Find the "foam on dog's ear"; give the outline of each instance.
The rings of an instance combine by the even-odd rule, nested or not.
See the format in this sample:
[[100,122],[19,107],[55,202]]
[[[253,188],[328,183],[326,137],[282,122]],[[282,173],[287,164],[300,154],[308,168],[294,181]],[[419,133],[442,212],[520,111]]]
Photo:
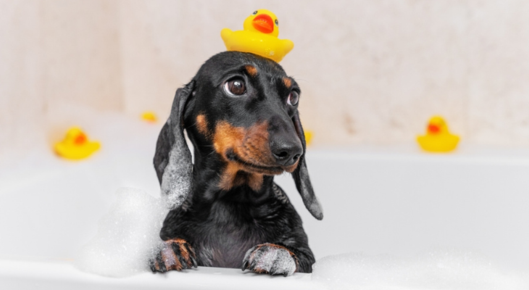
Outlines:
[[193,187],[193,178],[192,174],[193,168],[191,153],[186,143],[184,135],[184,126],[183,122],[186,104],[189,98],[193,94],[194,80],[184,87],[177,90],[173,103],[170,116],[166,123],[163,127],[158,139],[154,159],[154,165],[161,187],[161,194],[166,206],[170,209],[174,209],[180,206],[187,198]]
[[296,113],[293,118],[293,122],[295,126],[298,135],[302,143],[303,149],[303,153],[300,159],[297,167],[292,174],[294,180],[298,191],[300,194],[305,205],[308,210],[316,219],[321,220],[323,219],[323,211],[321,206],[318,200],[315,195],[309,176],[308,171],[306,164],[305,158],[306,146],[306,141],[304,136],[304,132],[300,121],[298,113]]

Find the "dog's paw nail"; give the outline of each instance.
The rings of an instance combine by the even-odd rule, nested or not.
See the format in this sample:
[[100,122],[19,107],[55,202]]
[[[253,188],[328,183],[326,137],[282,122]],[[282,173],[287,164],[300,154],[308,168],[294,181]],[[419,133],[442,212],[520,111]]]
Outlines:
[[198,266],[196,259],[192,256],[190,256],[191,262],[192,262],[192,266],[193,268],[197,268]]
[[159,271],[157,263],[155,259],[151,259],[149,262],[149,266],[151,271],[154,273],[155,273]]

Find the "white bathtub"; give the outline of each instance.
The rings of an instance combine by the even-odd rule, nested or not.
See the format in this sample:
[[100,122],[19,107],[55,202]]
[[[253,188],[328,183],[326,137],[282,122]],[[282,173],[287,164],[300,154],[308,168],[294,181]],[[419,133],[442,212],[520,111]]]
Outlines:
[[[407,152],[392,150],[312,150],[308,152],[308,165],[313,184],[324,209],[324,221],[317,221],[306,211],[288,174],[277,178],[302,216],[311,247],[317,259],[330,255],[359,251],[368,255],[385,254],[405,257],[437,248],[452,248],[478,252],[506,268],[529,269],[529,154],[475,153],[469,149],[451,155],[432,155],[411,150]],[[153,140],[130,147],[124,151],[119,146],[109,146],[90,162],[74,164],[48,159],[28,171],[0,171],[0,211],[0,289],[7,289],[161,289],[178,287],[182,289],[247,289],[251,283],[253,289],[320,289],[327,286],[311,280],[311,274],[296,274],[289,278],[260,276],[242,272],[238,269],[201,268],[183,273],[172,272],[167,275],[154,275],[146,273],[126,278],[108,278],[82,272],[72,266],[72,260],[81,245],[95,234],[98,219],[109,209],[116,187],[129,186],[142,188],[156,195],[158,186],[151,164]],[[145,135],[154,138],[159,129],[145,129]],[[113,153],[122,150],[122,155]]]

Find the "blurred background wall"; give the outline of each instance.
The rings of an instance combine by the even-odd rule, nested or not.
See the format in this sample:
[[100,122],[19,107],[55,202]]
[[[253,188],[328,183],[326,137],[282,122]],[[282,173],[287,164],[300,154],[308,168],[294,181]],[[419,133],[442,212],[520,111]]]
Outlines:
[[190,80],[204,61],[214,54],[225,50],[220,34],[221,28],[241,29],[243,20],[257,8],[266,8],[275,12],[280,22],[280,37],[294,40],[295,48],[281,63],[287,72],[298,80],[302,89],[301,114],[305,128],[314,131],[314,143],[322,145],[389,144],[412,142],[416,134],[423,132],[427,119],[435,113],[447,117],[453,131],[462,135],[464,141],[473,144],[514,147],[529,146],[529,2],[522,0],[459,0],[431,1],[427,0],[373,1],[259,1],[79,0],[0,0],[0,154],[12,148],[28,148],[43,140],[58,139],[65,128],[76,123],[76,119],[84,109],[121,112],[137,117],[144,110],[155,110],[162,120],[167,117],[175,90]]

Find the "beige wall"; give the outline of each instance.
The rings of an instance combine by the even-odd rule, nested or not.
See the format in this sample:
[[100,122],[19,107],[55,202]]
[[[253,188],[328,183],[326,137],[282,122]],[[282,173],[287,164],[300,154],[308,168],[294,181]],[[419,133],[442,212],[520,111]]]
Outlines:
[[[43,137],[40,123],[44,116],[45,101],[41,96],[39,91],[41,86],[39,64],[39,32],[34,28],[38,26],[38,9],[36,1],[14,2],[0,1],[0,154],[10,148],[14,147],[13,140],[20,146],[28,147],[33,142]],[[25,137],[27,131],[35,133]]]
[[74,107],[90,107],[102,110],[123,110],[123,99],[120,54],[120,46],[118,40],[118,2],[108,1],[59,0],[47,1],[18,1],[0,0],[0,156],[14,148],[28,149],[43,141],[48,142],[59,137],[66,127],[77,123],[78,115]]
[[[134,115],[149,109],[155,110],[163,117],[167,116],[175,89],[188,81],[207,58],[225,49],[219,35],[223,26],[239,30],[245,17],[258,7],[275,11],[280,21],[280,37],[293,40],[296,48],[280,63],[302,86],[302,116],[305,127],[315,132],[315,144],[392,144],[411,141],[422,130],[428,117],[434,113],[447,116],[453,131],[460,133],[466,142],[486,145],[529,146],[529,2],[521,0],[498,1],[458,0],[437,1],[419,0],[411,1],[230,1],[64,0],[20,1],[0,0],[0,150],[6,151],[9,146],[30,146],[35,140],[56,138],[63,127],[76,122],[76,106],[121,111]],[[36,131],[29,137],[26,131]]]

